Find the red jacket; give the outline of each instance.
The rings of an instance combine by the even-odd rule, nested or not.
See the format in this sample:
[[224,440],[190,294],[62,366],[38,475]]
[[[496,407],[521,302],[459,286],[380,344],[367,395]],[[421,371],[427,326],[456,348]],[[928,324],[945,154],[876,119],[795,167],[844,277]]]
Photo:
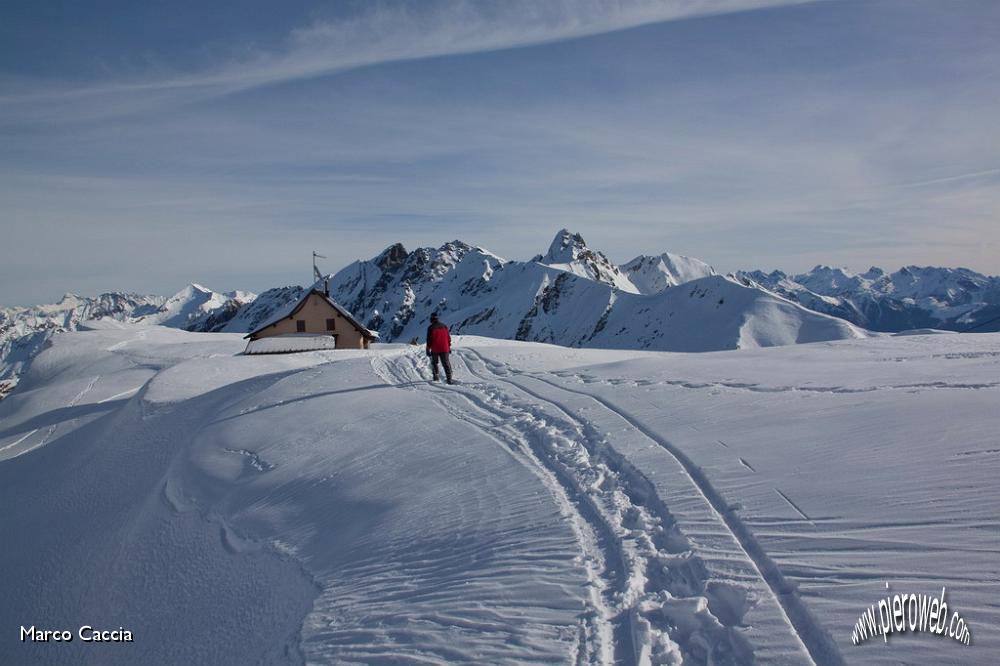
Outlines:
[[426,339],[427,348],[430,353],[449,353],[451,340],[449,329],[443,324],[438,322],[428,326]]

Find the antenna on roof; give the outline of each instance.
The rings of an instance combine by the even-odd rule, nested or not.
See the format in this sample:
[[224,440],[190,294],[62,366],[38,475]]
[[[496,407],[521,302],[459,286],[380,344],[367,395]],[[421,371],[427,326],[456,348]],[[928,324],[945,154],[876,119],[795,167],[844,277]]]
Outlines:
[[324,279],[324,291],[325,295],[329,296],[329,282],[319,270],[316,264],[316,259],[321,258],[325,259],[326,257],[317,253],[316,251],[312,251],[312,255],[314,283]]
[[322,280],[323,276],[316,264],[316,259],[321,258],[325,259],[326,257],[317,253],[318,252],[312,251],[312,256],[314,281]]

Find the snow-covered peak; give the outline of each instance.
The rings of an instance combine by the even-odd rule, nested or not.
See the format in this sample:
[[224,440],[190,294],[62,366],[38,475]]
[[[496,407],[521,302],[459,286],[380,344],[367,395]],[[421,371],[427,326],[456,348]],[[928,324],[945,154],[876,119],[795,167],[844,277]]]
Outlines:
[[865,287],[869,281],[843,268],[835,268],[823,265],[818,265],[809,272],[795,276],[795,281],[817,294],[826,295],[836,295],[846,291]]
[[880,267],[872,266],[865,272],[861,274],[862,278],[873,281],[877,280],[883,277],[886,273]]
[[583,254],[590,251],[581,235],[572,233],[564,228],[556,234],[546,254],[540,262],[548,265],[574,262]]
[[562,229],[557,233],[546,254],[537,261],[547,266],[572,273],[578,276],[604,283],[628,293],[640,293],[627,276],[602,253],[589,248],[581,235]]
[[887,276],[880,286],[886,292],[891,291],[897,298],[911,298],[917,300],[931,298],[948,301],[961,300],[963,295],[987,290],[997,285],[997,279],[987,277],[964,268],[921,267],[912,265],[903,267],[898,271]]
[[716,274],[715,270],[708,264],[695,258],[669,253],[654,256],[642,255],[621,266],[621,270],[641,294],[655,294],[667,288]]
[[744,282],[748,280],[770,289],[776,284],[789,278],[782,270],[772,270],[769,274],[759,269],[757,270],[741,270],[734,273],[738,279]]
[[444,244],[439,248],[419,248],[411,252],[402,266],[404,270],[403,279],[410,283],[427,280],[438,281],[444,278],[455,266],[459,264],[468,253],[473,251],[472,247],[460,241],[456,240]]
[[142,318],[142,322],[192,330],[211,330],[224,325],[236,312],[240,307],[254,300],[257,296],[250,292],[233,292],[226,294],[215,292],[208,288],[196,283],[191,283],[168,299],[157,312]]

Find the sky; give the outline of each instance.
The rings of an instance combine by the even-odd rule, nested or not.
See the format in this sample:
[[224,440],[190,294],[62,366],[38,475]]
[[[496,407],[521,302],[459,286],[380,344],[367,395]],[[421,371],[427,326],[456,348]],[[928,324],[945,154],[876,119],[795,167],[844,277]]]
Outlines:
[[799,272],[821,263],[860,270],[917,265],[962,266],[995,275],[1000,269],[1000,1],[983,0],[449,0],[308,2],[132,0],[6,0],[0,8],[0,305],[54,302],[67,292],[90,294],[118,290],[168,295],[195,281],[220,291],[306,283],[311,275],[310,252],[319,251],[329,272],[402,241],[409,249],[459,239],[521,261],[544,251],[559,228],[569,228],[616,261],[667,251],[698,257],[722,271],[761,268]]

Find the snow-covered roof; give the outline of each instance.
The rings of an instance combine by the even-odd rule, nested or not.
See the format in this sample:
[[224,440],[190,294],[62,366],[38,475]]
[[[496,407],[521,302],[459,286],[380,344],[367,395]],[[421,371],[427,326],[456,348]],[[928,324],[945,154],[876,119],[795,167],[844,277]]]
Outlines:
[[245,338],[249,338],[259,332],[295,314],[312,294],[316,294],[322,298],[350,323],[371,339],[375,339],[379,337],[378,333],[370,330],[354,318],[352,314],[341,306],[327,294],[314,286],[314,287],[306,291],[300,299],[287,307],[277,311],[275,315],[253,330],[247,333]]
[[265,337],[249,341],[243,353],[248,355],[259,354],[287,353],[322,350],[331,350],[336,348],[336,336],[325,334],[294,333]]

